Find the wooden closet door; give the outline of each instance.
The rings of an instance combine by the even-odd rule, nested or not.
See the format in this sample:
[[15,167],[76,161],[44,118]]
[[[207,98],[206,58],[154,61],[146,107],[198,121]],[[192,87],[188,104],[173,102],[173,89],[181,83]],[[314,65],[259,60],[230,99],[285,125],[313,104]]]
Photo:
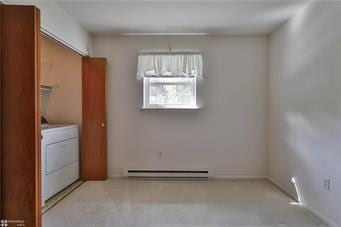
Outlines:
[[[9,220],[22,220],[26,226],[38,227],[41,226],[41,204],[40,187],[41,189],[40,176],[41,169],[40,160],[40,58],[40,13],[38,9],[32,6],[22,6],[0,5],[1,10],[0,27],[1,69],[0,73],[1,87],[0,91],[1,107],[1,166],[1,218]],[[15,226],[11,224],[8,226]]]
[[83,180],[105,180],[107,177],[107,138],[106,115],[106,70],[107,60],[104,58],[96,58],[84,57],[82,60],[82,133],[82,164],[81,162],[82,176]]

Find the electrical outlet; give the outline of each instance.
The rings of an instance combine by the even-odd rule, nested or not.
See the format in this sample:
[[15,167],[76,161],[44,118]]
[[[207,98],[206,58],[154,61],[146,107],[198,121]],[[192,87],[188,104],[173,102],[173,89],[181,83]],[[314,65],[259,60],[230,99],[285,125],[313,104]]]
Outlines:
[[330,179],[324,179],[323,181],[323,185],[324,189],[330,191],[330,183],[331,183]]

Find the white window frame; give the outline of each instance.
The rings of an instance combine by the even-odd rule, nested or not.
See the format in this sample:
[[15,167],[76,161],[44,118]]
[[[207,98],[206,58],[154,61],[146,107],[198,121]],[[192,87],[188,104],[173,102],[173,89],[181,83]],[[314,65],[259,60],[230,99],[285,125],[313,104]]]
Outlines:
[[[196,77],[189,77],[193,80],[191,82],[187,82],[184,80],[183,82],[179,81],[178,82],[174,81],[158,82],[150,82],[150,80],[154,78],[154,79],[159,77],[144,77],[143,80],[143,105],[142,109],[198,109],[197,105],[196,94],[197,96],[196,85]],[[155,83],[171,85],[191,84],[192,88],[192,100],[191,105],[175,105],[163,104],[165,105],[150,104],[149,101],[150,96],[149,95],[150,89],[150,85]],[[174,78],[175,80],[175,78],[179,80],[188,78],[186,77],[161,77],[164,78],[168,78],[166,79]]]

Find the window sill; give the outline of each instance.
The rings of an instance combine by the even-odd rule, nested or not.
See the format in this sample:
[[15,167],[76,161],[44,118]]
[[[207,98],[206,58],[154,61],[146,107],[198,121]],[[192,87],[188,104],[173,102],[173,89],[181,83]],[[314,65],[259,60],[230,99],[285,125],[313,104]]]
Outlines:
[[201,108],[197,106],[195,107],[141,107],[142,112],[144,110],[179,110],[179,111],[183,110],[187,111],[185,110],[200,110]]

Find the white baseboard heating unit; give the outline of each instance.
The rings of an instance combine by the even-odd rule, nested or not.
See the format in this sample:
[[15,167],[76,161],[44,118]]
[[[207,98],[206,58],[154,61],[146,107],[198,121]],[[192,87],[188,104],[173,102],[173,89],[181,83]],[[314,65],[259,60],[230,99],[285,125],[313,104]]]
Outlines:
[[206,169],[187,170],[169,169],[123,169],[123,175],[124,177],[133,178],[189,178],[208,179],[210,176],[210,171]]

